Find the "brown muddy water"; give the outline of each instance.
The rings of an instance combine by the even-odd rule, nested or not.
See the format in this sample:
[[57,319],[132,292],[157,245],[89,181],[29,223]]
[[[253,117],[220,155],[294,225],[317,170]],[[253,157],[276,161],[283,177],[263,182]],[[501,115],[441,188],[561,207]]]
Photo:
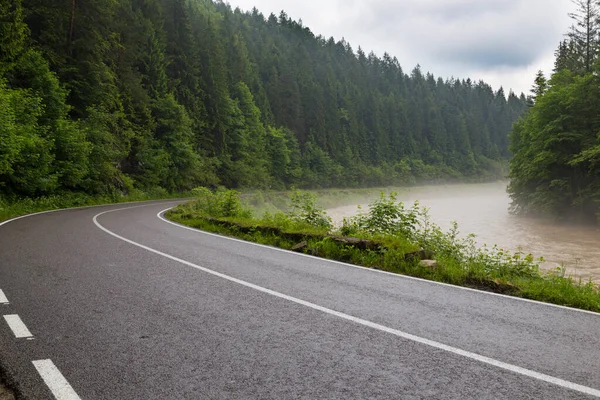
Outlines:
[[[600,283],[600,229],[593,227],[565,225],[558,225],[547,221],[511,216],[508,211],[510,202],[505,183],[492,184],[430,186],[398,189],[398,200],[410,205],[416,200],[429,209],[433,221],[446,231],[454,220],[458,223],[460,232],[465,235],[474,233],[478,244],[496,245],[516,252],[521,247],[523,252],[532,254],[536,257],[543,257],[546,261],[541,267],[549,269],[563,264],[567,269],[567,274],[580,277],[585,281],[591,279]],[[356,215],[357,205],[327,209],[328,214],[338,223],[345,217]]]

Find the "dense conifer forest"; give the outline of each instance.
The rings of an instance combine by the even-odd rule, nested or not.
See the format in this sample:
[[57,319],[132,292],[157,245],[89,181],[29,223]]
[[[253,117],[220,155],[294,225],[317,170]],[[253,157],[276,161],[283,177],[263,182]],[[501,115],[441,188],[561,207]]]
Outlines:
[[538,74],[533,87],[533,104],[523,119],[516,124],[511,135],[511,149],[514,155],[510,165],[510,182],[509,191],[513,200],[513,211],[520,214],[549,216],[566,220],[600,221],[600,13],[600,0],[576,0],[577,9],[571,14],[574,24],[555,52],[556,59],[552,76],[548,81],[541,70]]
[[[335,187],[369,186],[466,179],[485,180],[504,176],[503,164],[509,159],[508,134],[512,125],[527,108],[526,96],[496,91],[484,82],[437,78],[418,67],[406,72],[389,53],[379,57],[341,40],[323,38],[285,14],[264,16],[257,9],[245,13],[224,3],[207,0],[0,0],[0,194],[8,198],[31,197],[68,192],[95,194],[126,193],[131,190],[161,187],[170,191],[185,190],[200,185],[238,188]],[[597,79],[573,75],[567,79]]]

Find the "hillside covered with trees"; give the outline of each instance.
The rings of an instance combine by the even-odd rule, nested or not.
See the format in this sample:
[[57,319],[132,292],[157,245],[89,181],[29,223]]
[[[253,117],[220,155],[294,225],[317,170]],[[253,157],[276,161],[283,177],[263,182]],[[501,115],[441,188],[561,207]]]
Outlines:
[[[0,193],[7,197],[38,196],[72,191],[93,194],[126,193],[133,188],[142,189],[160,187],[173,192],[201,185],[223,185],[234,188],[341,187],[396,184],[455,179],[487,179],[503,176],[502,164],[509,158],[508,135],[513,122],[526,110],[526,97],[494,90],[483,82],[436,78],[417,67],[405,73],[397,59],[385,53],[382,58],[351,47],[349,43],[319,36],[285,14],[264,16],[257,9],[245,13],[224,3],[207,0],[0,0]],[[596,79],[572,74],[563,79]]]
[[533,89],[534,103],[523,119],[516,123],[511,134],[511,149],[515,156],[510,165],[510,181],[509,191],[513,200],[513,211],[520,214],[549,216],[560,219],[575,219],[589,221],[600,221],[600,2],[595,0],[576,0],[577,10],[572,15],[574,25],[555,53],[556,59],[552,76],[548,81],[540,70]]

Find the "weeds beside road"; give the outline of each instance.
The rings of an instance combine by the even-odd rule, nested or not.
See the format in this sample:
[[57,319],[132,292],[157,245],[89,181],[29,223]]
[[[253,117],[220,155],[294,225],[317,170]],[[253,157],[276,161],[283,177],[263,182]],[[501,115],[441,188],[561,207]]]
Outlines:
[[211,191],[204,188],[195,189],[196,200],[182,205],[167,213],[167,217],[173,221],[202,230],[240,238],[246,240],[367,267],[451,284],[479,289],[588,310],[600,312],[600,289],[594,283],[577,281],[566,275],[564,269],[542,272],[538,266],[542,260],[521,252],[513,253],[497,247],[477,247],[473,235],[461,237],[456,224],[446,233],[429,219],[428,212],[417,203],[410,207],[396,201],[394,192],[388,196],[383,194],[371,204],[368,211],[361,211],[353,217],[345,219],[341,226],[334,226],[324,210],[317,207],[315,194],[296,191],[290,195],[288,207],[261,204],[260,211],[243,203],[238,192],[230,190]]

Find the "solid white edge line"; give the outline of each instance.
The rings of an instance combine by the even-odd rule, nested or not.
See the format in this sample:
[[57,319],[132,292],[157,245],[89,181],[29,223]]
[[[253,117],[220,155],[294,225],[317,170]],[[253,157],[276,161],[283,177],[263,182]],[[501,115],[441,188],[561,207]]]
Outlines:
[[51,360],[47,359],[48,360],[42,360],[32,361],[34,366],[56,399],[57,400],[80,400],[80,397],[76,393],[72,387],[54,364]]
[[120,211],[119,209],[102,212],[93,217],[93,221],[98,228],[110,235],[120,240],[171,260],[215,276],[255,290],[276,297],[361,325],[397,336],[401,338],[439,349],[518,374],[529,377],[565,388],[582,393],[600,398],[600,390],[578,384],[507,363],[421,337],[340,312],[266,288],[251,283],[198,265],[141,244],[121,236],[107,229],[98,222],[98,217],[111,212]]
[[0,290],[0,304],[8,304],[9,302],[5,294],[1,288]]
[[21,338],[29,338],[34,337],[21,319],[18,314],[12,314],[10,315],[5,315],[3,316],[8,325],[13,332],[16,338],[20,339]]
[[305,257],[322,261],[371,272],[372,273],[377,273],[395,277],[399,279],[405,279],[459,290],[472,292],[492,296],[499,297],[510,300],[525,302],[548,307],[558,308],[564,310],[589,314],[600,317],[600,313],[566,306],[513,296],[454,285],[396,273],[365,267],[334,260],[319,257],[266,245],[256,243],[240,239],[222,235],[204,231],[177,223],[164,218],[164,214],[175,207],[171,207],[159,212],[156,216],[162,221],[180,228],[211,236],[265,248],[286,253],[294,256]]
[[[600,313],[549,303],[491,292],[434,281],[389,272],[385,271],[348,264],[343,262],[321,258],[302,253],[292,252],[288,250],[278,248],[259,244],[242,240],[212,233],[189,227],[170,221],[160,216],[174,207],[170,207],[158,213],[158,218],[177,227],[197,232],[208,235],[257,246],[288,253],[297,256],[302,256],[359,269],[366,270],[371,272],[389,275],[401,279],[405,279],[467,291],[493,296],[500,297],[511,300],[527,302],[539,305],[600,316]],[[91,206],[74,207],[44,211],[20,216],[1,222],[0,227],[7,224],[20,219],[54,212],[92,208],[152,202],[157,202],[148,205],[150,206],[188,200],[190,199],[173,199],[158,203],[159,200],[138,201]],[[124,210],[137,207],[120,208],[114,211]]]
[[[60,209],[50,210],[39,212],[28,214],[27,214],[9,219],[0,223],[0,227],[9,223],[25,218],[54,212],[66,210],[70,210],[71,208],[66,208],[68,209]],[[72,209],[76,209],[77,208],[72,208]]]

